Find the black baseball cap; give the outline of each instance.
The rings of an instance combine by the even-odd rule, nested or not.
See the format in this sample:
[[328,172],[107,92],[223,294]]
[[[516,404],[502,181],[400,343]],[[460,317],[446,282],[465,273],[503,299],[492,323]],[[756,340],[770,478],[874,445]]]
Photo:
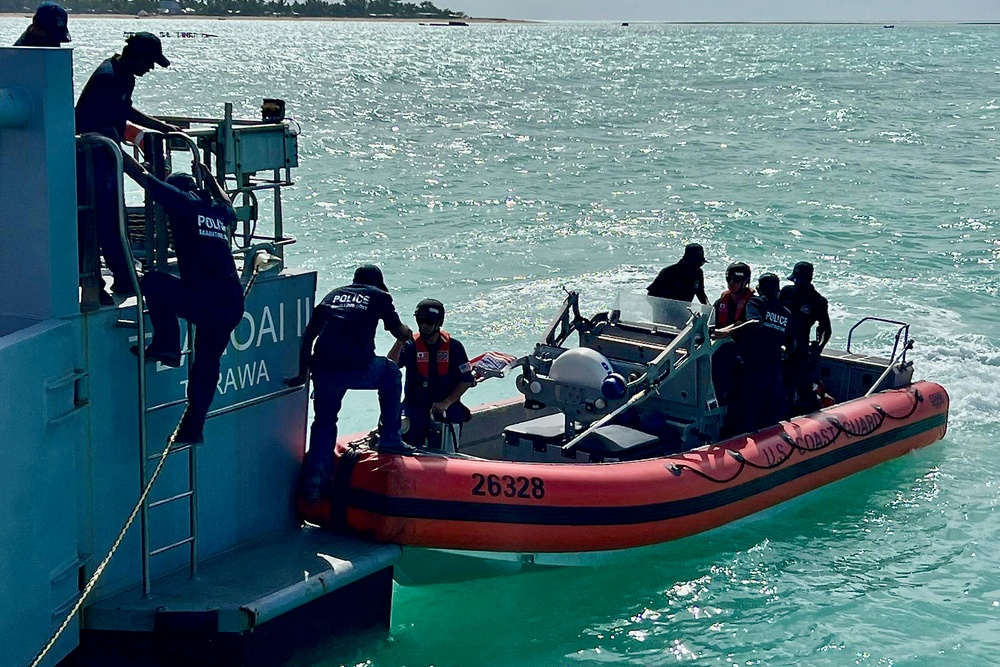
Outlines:
[[805,282],[811,282],[814,274],[814,268],[812,263],[803,261],[795,264],[792,272],[788,279],[791,280],[801,280]]
[[702,265],[706,263],[703,246],[697,243],[693,243],[685,246],[683,258],[685,260],[693,260],[698,262]]
[[380,269],[376,265],[366,264],[358,267],[354,274],[353,283],[360,284],[371,285],[385,292],[389,291],[384,282],[383,275]]
[[169,67],[170,63],[168,59],[163,55],[161,40],[155,35],[148,32],[138,32],[133,34],[126,39],[126,50],[137,56],[144,56],[153,60],[153,62],[162,67]]
[[42,2],[37,8],[32,21],[45,30],[47,34],[58,39],[60,43],[70,42],[71,38],[68,29],[68,16],[66,10],[59,5],[53,2]]

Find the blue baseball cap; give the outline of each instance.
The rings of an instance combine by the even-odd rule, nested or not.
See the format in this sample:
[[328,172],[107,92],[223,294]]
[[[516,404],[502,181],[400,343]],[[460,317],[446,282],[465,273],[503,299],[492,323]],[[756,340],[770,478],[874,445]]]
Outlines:
[[68,15],[65,9],[53,2],[44,2],[37,7],[33,21],[50,35],[61,43],[70,42],[71,38],[68,29]]

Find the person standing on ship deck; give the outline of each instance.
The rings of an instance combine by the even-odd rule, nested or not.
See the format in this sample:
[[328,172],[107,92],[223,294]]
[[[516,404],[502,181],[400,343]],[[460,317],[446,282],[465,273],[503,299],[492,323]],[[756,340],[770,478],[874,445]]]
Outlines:
[[655,279],[647,288],[647,296],[690,302],[696,297],[701,304],[707,304],[708,300],[704,287],[704,275],[701,267],[706,263],[703,247],[699,244],[688,244],[680,261],[661,270]]
[[[180,132],[179,128],[146,115],[133,106],[132,95],[137,77],[141,77],[158,65],[165,68],[171,64],[163,54],[160,39],[149,32],[138,32],[129,37],[121,54],[116,54],[99,65],[85,85],[75,106],[76,134],[96,132],[119,144],[124,140],[126,121],[163,133]],[[129,296],[134,293],[118,228],[119,201],[116,195],[117,184],[113,157],[106,151],[98,150],[93,153],[93,179],[95,191],[95,210],[98,244],[113,278],[111,291],[121,296]],[[86,170],[86,162],[78,158],[78,199],[81,204],[86,200],[86,193],[82,190],[85,180],[79,176]],[[101,305],[110,305],[115,302],[103,288],[100,295]]]
[[414,447],[441,446],[429,441],[432,419],[451,425],[464,423],[470,416],[470,412],[460,401],[461,397],[474,383],[472,368],[466,351],[461,342],[442,329],[446,309],[437,299],[424,299],[418,303],[414,313],[418,331],[411,340],[397,342],[387,356],[406,372],[403,408],[409,422],[409,427],[402,440]]
[[305,501],[315,502],[321,497],[323,487],[331,481],[334,449],[336,444],[338,415],[347,390],[377,390],[380,409],[380,418],[378,449],[383,452],[401,449],[400,424],[401,373],[396,364],[385,357],[375,355],[375,337],[378,321],[400,342],[412,339],[412,330],[399,319],[380,269],[373,265],[362,265],[356,269],[352,283],[333,290],[316,306],[303,334],[299,359],[299,374],[285,381],[288,386],[303,386],[312,374],[314,417],[310,431],[309,446],[300,480],[300,490]]
[[43,2],[37,8],[31,23],[14,44],[14,46],[39,47],[58,47],[72,41],[68,29],[68,15],[64,8],[54,2]]
[[[815,288],[813,284],[814,267],[810,262],[797,262],[789,278],[794,284],[794,289],[789,298],[795,348],[789,358],[788,369],[794,390],[794,406],[796,410],[805,413],[813,412],[821,407],[820,402],[813,388],[813,373],[822,351],[832,336],[832,327],[828,311],[828,302]],[[817,325],[815,339],[810,340],[813,325]]]
[[244,309],[244,295],[232,254],[230,239],[237,219],[229,197],[204,164],[197,164],[204,187],[199,188],[194,176],[176,172],[162,181],[151,175],[128,154],[122,154],[125,171],[166,211],[176,253],[179,277],[162,271],[150,271],[141,279],[141,289],[146,299],[153,330],[153,340],[145,351],[146,361],[159,361],[168,366],[179,367],[181,356],[179,317],[183,317],[196,326],[193,344],[194,356],[187,383],[188,404],[173,438],[174,444],[198,444],[203,442],[203,429],[209,408],[215,395],[221,362],[232,333],[242,320]]

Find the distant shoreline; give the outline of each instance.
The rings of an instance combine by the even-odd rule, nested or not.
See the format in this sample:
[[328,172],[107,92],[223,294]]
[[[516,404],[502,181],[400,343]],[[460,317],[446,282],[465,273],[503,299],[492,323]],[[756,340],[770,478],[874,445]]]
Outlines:
[[[708,20],[702,21],[691,20],[683,21],[649,20],[578,20],[572,19],[544,20],[517,19],[494,17],[466,17],[454,19],[440,18],[379,17],[272,16],[216,15],[188,14],[152,14],[144,17],[130,14],[70,13],[71,20],[91,19],[174,20],[246,20],[401,23],[413,23],[442,25],[452,21],[474,24],[533,24],[556,23],[608,23],[622,26],[661,25],[829,25],[862,26],[866,25],[886,27],[929,25],[1000,25],[1000,20],[921,20],[885,21],[862,20],[858,21],[789,20],[731,21]],[[32,12],[0,12],[0,17],[21,17],[31,20]]]
[[[536,22],[527,20],[486,17],[467,17],[455,19],[437,18],[381,17],[266,16],[178,14],[154,14],[146,16],[130,14],[69,13],[70,19],[74,21],[82,19],[121,19],[144,20],[244,20],[352,22],[378,22],[434,24],[446,24],[450,21],[457,21],[470,24],[528,24]],[[33,12],[0,12],[0,17],[22,17],[30,20]],[[459,26],[442,26],[446,27],[461,27]]]

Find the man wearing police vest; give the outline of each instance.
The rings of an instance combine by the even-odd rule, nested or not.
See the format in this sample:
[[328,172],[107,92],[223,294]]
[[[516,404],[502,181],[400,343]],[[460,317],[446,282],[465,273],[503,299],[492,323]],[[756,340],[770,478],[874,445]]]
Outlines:
[[445,313],[444,305],[436,299],[424,299],[417,305],[414,314],[419,330],[412,339],[395,345],[388,356],[406,370],[403,407],[410,426],[403,436],[404,442],[415,447],[442,446],[438,439],[432,436],[431,420],[460,425],[470,417],[467,409],[459,400],[473,384],[472,367],[463,344],[442,329]]
[[734,336],[738,346],[742,363],[741,378],[733,403],[738,403],[737,411],[742,414],[740,431],[754,431],[774,424],[787,417],[788,408],[781,370],[784,354],[791,352],[794,344],[791,327],[791,312],[779,302],[780,280],[776,274],[766,272],[758,279],[757,294],[747,303],[747,322]]
[[366,263],[355,270],[352,283],[332,290],[316,306],[302,337],[298,375],[285,381],[290,386],[302,386],[312,377],[314,417],[310,430],[309,449],[303,464],[300,485],[302,500],[316,502],[329,492],[332,477],[338,418],[347,390],[377,390],[380,413],[378,452],[390,452],[403,450],[400,435],[400,397],[402,389],[399,367],[385,357],[376,355],[376,331],[379,323],[400,342],[410,339],[413,333],[400,319],[380,268]]
[[123,169],[166,211],[177,259],[178,275],[160,271],[152,271],[143,276],[140,285],[148,307],[154,337],[145,351],[146,361],[157,361],[172,367],[180,366],[181,344],[178,317],[182,317],[196,326],[193,345],[194,359],[189,371],[187,387],[188,405],[173,438],[174,444],[198,444],[203,442],[203,427],[219,379],[221,357],[225,351],[231,335],[242,319],[244,311],[244,295],[231,251],[230,238],[236,224],[236,216],[228,196],[204,164],[196,164],[203,186],[189,174],[173,173],[164,182],[151,175],[127,153],[123,153]]

